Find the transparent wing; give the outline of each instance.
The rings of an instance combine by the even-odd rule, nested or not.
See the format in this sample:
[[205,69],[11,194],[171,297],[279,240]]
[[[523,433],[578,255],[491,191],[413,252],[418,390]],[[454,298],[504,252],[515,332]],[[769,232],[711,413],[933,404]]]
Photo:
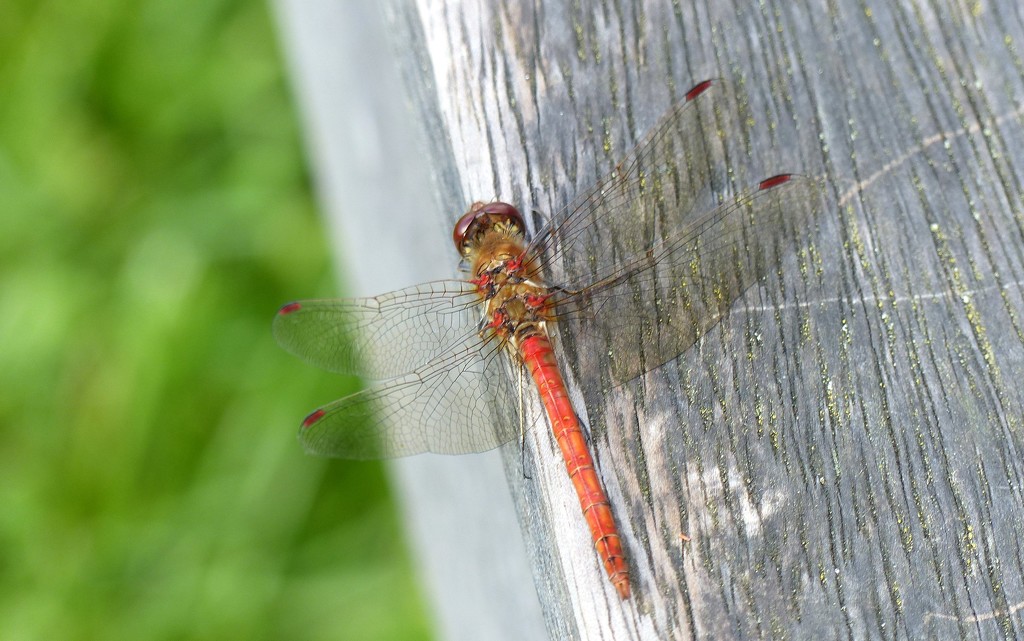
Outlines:
[[391,458],[426,452],[445,454],[460,454],[490,450],[514,438],[519,432],[517,387],[509,374],[504,349],[496,339],[485,342],[483,352],[480,338],[474,334],[472,339],[414,371],[334,402],[311,413],[303,423],[299,437],[308,452],[323,456],[358,459]]
[[[689,217],[698,216],[715,205],[730,186],[730,171],[726,152],[728,139],[742,135],[744,124],[737,115],[736,99],[727,85],[715,80],[706,80],[693,87],[617,165],[615,169],[553,216],[551,222],[537,233],[530,246],[553,279],[570,287],[581,286],[621,261],[623,251],[634,253],[653,246],[658,240],[657,232],[676,228]],[[610,237],[630,242],[628,247],[608,247]]]
[[460,345],[470,337],[478,341],[477,328],[479,299],[472,284],[464,281],[448,280],[425,283],[372,298],[298,301],[284,305],[274,318],[273,331],[278,343],[288,351],[314,365],[334,372],[363,374],[374,379],[385,379],[405,374],[442,355],[450,359],[452,347]]
[[[814,214],[820,210],[821,185],[810,177],[782,175],[763,180],[757,187],[703,213],[685,218],[679,226],[651,245],[622,238],[616,248],[624,257],[616,266],[605,269],[592,284],[577,290],[563,290],[555,302],[556,318],[572,334],[577,353],[599,353],[609,358],[614,381],[621,384],[680,355],[720,320],[743,292],[780,264],[785,253],[793,251],[799,234],[812,223]],[[639,198],[630,205],[641,218],[650,199]]]
[[678,356],[719,321],[738,296],[777,264],[783,251],[794,247],[795,231],[807,227],[820,207],[820,184],[809,178],[786,173],[767,179],[738,196],[733,187],[736,160],[728,155],[746,147],[748,121],[742,117],[741,102],[726,84],[709,79],[694,86],[621,161],[613,171],[559,212],[530,244],[547,276],[561,287],[552,300],[562,335],[575,342],[575,353],[608,355],[615,383],[629,380]]

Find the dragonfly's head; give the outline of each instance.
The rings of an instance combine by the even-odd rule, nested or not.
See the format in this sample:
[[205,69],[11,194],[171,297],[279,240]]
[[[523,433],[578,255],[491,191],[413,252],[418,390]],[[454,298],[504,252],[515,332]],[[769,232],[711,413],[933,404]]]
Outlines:
[[469,211],[460,218],[453,229],[453,240],[458,251],[463,258],[469,258],[470,254],[478,247],[482,238],[493,232],[499,232],[508,236],[514,235],[521,236],[525,230],[524,220],[519,212],[514,206],[498,201],[489,203],[476,202],[471,205]]

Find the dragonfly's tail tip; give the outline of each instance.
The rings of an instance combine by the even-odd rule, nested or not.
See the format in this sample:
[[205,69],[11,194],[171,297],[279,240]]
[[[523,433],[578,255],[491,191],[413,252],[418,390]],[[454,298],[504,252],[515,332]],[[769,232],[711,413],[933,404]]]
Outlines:
[[630,600],[631,592],[628,576],[620,576],[612,579],[612,582],[621,599],[624,600]]

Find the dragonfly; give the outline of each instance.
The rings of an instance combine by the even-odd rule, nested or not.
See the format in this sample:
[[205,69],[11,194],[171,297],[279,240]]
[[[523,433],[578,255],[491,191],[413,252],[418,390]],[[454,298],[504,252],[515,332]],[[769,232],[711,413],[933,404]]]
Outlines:
[[[421,453],[464,454],[489,450],[514,440],[530,425],[523,418],[523,372],[528,373],[554,433],[601,564],[621,600],[631,598],[629,570],[622,539],[580,421],[570,398],[553,339],[568,336],[578,353],[600,354],[606,377],[618,386],[678,357],[723,318],[738,297],[773,269],[816,212],[818,180],[797,174],[775,174],[745,188],[733,189],[727,151],[730,136],[740,136],[738,119],[729,117],[733,95],[721,80],[705,80],[688,91],[614,168],[530,234],[521,211],[507,202],[474,202],[454,226],[453,238],[466,278],[428,282],[371,298],[295,301],[280,307],[273,324],[274,336],[286,350],[314,365],[338,373],[357,373],[378,382],[315,410],[302,421],[298,437],[308,452],[324,456],[357,459],[398,457]],[[579,377],[581,389],[600,390],[602,376]]]

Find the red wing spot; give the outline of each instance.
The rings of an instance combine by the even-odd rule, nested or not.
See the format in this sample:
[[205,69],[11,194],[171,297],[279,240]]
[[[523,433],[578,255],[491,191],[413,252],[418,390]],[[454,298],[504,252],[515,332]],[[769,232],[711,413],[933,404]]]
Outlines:
[[714,84],[714,81],[709,79],[701,82],[696,85],[685,94],[685,101],[691,101],[693,100],[703,93]]
[[293,302],[285,305],[280,308],[278,314],[282,315],[292,313],[300,309],[302,305],[298,302]]
[[321,408],[316,410],[311,413],[303,420],[302,424],[302,428],[306,429],[310,427],[321,419],[325,414],[325,410]]
[[761,181],[758,186],[759,191],[773,188],[783,184],[789,181],[793,178],[793,174],[781,174],[767,178]]

